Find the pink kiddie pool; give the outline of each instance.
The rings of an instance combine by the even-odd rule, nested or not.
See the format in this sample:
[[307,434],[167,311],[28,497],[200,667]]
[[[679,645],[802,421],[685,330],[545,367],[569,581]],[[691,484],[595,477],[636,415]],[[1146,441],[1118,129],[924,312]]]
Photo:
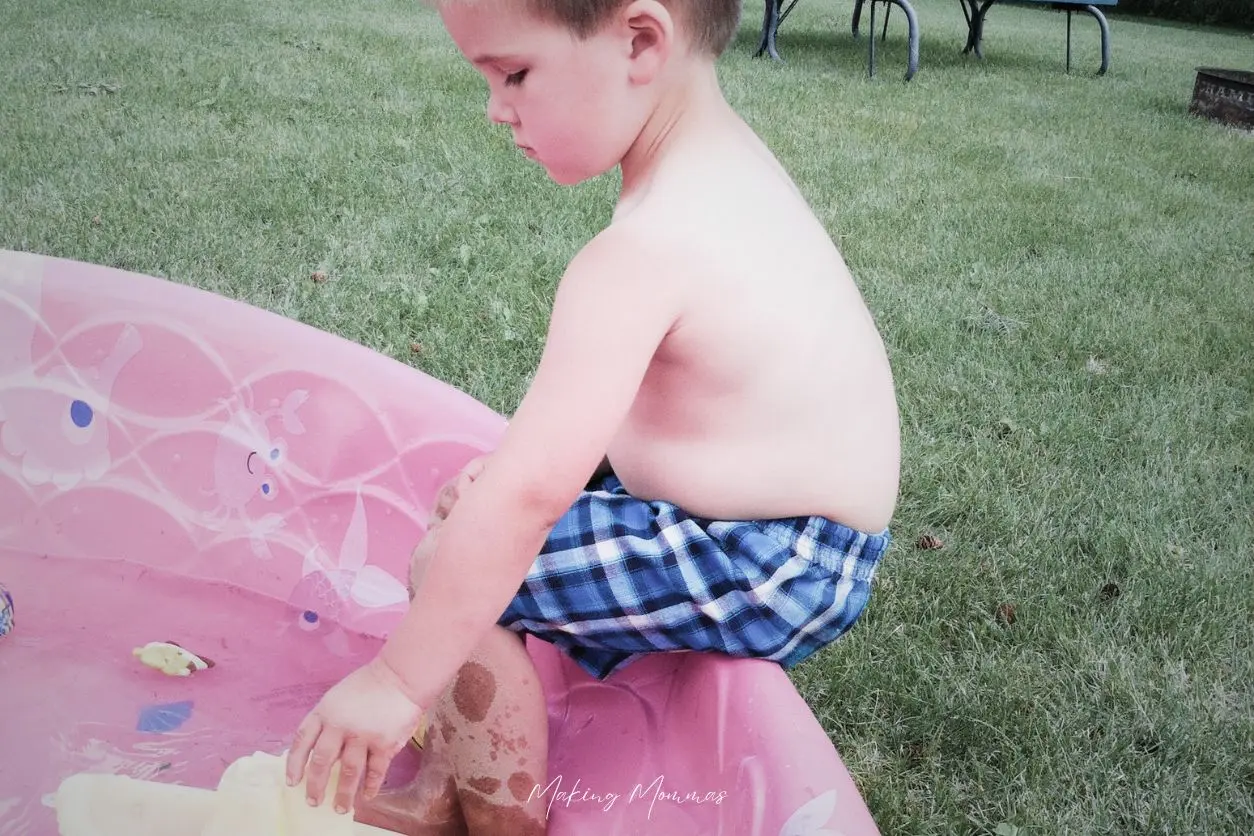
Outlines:
[[[252,307],[169,281],[71,261],[0,250],[0,583],[12,595],[12,627],[0,640],[0,836],[52,836],[59,833],[54,805],[61,781],[77,773],[109,773],[188,787],[214,788],[228,763],[255,752],[278,754],[288,747],[295,726],[325,690],[372,655],[406,608],[408,555],[423,535],[435,492],[471,458],[493,448],[505,419],[450,386],[356,344]],[[646,658],[598,684],[549,644],[529,643],[546,689],[550,720],[550,834],[785,836],[878,833],[865,805],[823,729],[778,665],[703,655]],[[214,664],[189,676],[167,676],[132,655],[150,642],[174,642]],[[393,764],[390,787],[412,780],[420,755],[409,750]]]

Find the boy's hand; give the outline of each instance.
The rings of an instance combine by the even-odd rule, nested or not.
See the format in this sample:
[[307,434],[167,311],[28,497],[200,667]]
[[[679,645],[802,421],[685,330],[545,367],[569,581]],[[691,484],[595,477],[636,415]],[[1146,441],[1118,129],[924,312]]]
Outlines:
[[339,759],[341,766],[338,789],[334,801],[337,812],[344,813],[351,810],[360,784],[367,801],[379,792],[391,761],[415,732],[422,710],[403,693],[395,675],[377,658],[341,681],[328,691],[300,725],[287,759],[286,770],[289,785],[296,786],[301,780],[308,762],[307,798],[313,806],[321,805],[332,765]]
[[484,472],[488,456],[484,455],[474,458],[464,466],[458,475],[445,484],[436,497],[436,502],[433,511],[433,518],[437,520],[445,520],[463,492]]
[[458,474],[447,482],[438,492],[425,535],[411,554],[408,578],[408,591],[410,602],[414,599],[418,587],[429,563],[436,550],[441,525],[470,485],[484,472],[488,456],[483,455],[469,461]]

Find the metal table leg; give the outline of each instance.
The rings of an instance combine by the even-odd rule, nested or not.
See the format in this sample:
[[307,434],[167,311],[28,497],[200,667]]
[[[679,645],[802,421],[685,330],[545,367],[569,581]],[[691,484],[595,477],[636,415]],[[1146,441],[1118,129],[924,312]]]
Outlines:
[[[900,7],[906,15],[908,24],[908,67],[905,79],[909,80],[917,73],[919,48],[919,30],[917,17],[908,0],[871,0],[871,28],[869,70],[873,78],[875,70],[875,6],[876,2],[892,3]],[[776,38],[779,26],[800,0],[792,0],[787,7],[783,7],[783,0],[765,0],[762,33],[755,57],[760,57],[765,53],[775,60],[783,60],[776,49]],[[853,35],[857,38],[862,6],[868,0],[856,0],[852,24]],[[887,11],[884,27],[886,37]],[[978,0],[968,0],[974,5]]]
[[1104,75],[1108,70],[1110,59],[1109,29],[1107,20],[1099,9],[1092,5],[1086,5],[1082,7],[1061,4],[1054,7],[1065,11],[1067,16],[1066,72],[1070,73],[1072,52],[1071,45],[1071,16],[1073,11],[1083,12],[1092,15],[1099,25],[1101,42],[1101,62],[1097,75]]
[[968,36],[962,54],[967,54],[974,50],[978,52],[978,34],[977,21],[979,21],[979,5],[978,0],[959,0],[959,4],[968,25]]
[[978,58],[983,59],[981,43],[983,28],[987,13],[996,0],[986,0],[977,6],[978,0],[968,0],[971,5],[972,13],[968,43],[964,53],[973,50]]
[[755,57],[760,57],[765,52],[774,60],[782,60],[777,51],[776,44],[776,37],[780,20],[780,8],[783,0],[764,0],[764,19],[760,42]]
[[[1097,74],[1102,75],[1107,72],[1110,62],[1110,40],[1108,23],[1103,14],[1095,5],[1081,5],[1075,2],[1059,2],[1052,4],[1052,8],[1067,12],[1067,37],[1066,70],[1070,73],[1071,57],[1071,13],[1075,11],[1089,14],[1098,22],[1101,38],[1101,64]],[[989,10],[997,0],[959,0],[968,22],[969,30],[967,42],[962,54],[973,52],[982,59],[982,36],[984,23]]]
[[891,0],[894,4],[900,7],[906,16],[908,24],[908,66],[905,79],[909,80],[917,73],[919,58],[919,28],[916,14],[908,0]]
[[754,57],[759,57],[765,52],[774,60],[783,61],[776,48],[776,38],[779,27],[800,0],[793,0],[787,7],[783,8],[783,0],[765,0],[764,7],[764,19],[762,33],[759,46]]
[[1095,18],[1100,28],[1101,46],[1101,63],[1097,75],[1103,75],[1107,72],[1110,62],[1110,38],[1108,22],[1101,11],[1093,5],[1086,5],[1082,10]]
[[[908,64],[905,80],[909,80],[916,74],[918,66],[919,44],[919,29],[916,15],[908,0],[869,0],[871,7],[869,48],[869,75],[874,78],[875,70],[875,8],[877,2],[884,2],[886,6],[885,21],[885,38],[886,36],[887,18],[891,8],[890,3],[899,6],[907,17],[908,29]],[[854,35],[857,36],[857,19],[862,0],[859,1],[855,10]]]

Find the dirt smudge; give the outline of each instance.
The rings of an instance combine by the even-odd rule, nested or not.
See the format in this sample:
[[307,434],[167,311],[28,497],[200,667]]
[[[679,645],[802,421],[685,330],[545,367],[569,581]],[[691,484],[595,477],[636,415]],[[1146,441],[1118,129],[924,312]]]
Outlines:
[[536,784],[532,776],[525,772],[521,771],[516,771],[508,778],[508,787],[512,796],[519,802],[526,802],[529,798]]
[[509,737],[494,729],[489,727],[488,731],[492,753],[498,753],[502,749],[509,754],[518,754],[520,750],[529,748],[529,742],[525,736]]
[[486,667],[476,662],[467,662],[459,671],[453,691],[454,704],[461,715],[471,722],[482,722],[486,717],[495,697],[496,685],[493,675]]
[[531,816],[520,806],[507,806],[495,804],[477,793],[472,791],[462,793],[460,798],[466,823],[470,833],[507,833],[513,836],[545,836],[546,826],[544,821]]
[[468,781],[469,786],[478,791],[489,796],[497,792],[501,785],[500,779],[484,776],[473,778]]

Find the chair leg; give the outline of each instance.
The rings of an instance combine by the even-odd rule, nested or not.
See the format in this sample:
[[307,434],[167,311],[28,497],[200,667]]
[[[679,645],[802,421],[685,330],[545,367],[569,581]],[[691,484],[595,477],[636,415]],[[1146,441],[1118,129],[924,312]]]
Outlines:
[[977,7],[978,0],[971,0],[973,13],[973,22],[967,48],[963,52],[973,51],[979,59],[983,60],[982,47],[982,37],[984,24],[988,11],[997,0],[985,0]]
[[870,27],[869,48],[869,76],[874,79],[875,73],[875,39],[874,35],[875,25],[875,12],[877,0],[870,0]]
[[759,57],[766,53],[774,60],[778,61],[782,60],[778,53],[776,46],[776,36],[780,19],[780,7],[782,0],[765,0],[764,7],[764,18],[760,42],[755,57]]
[[1067,24],[1066,22],[1066,73],[1069,74],[1071,65],[1071,19],[1072,11],[1069,7],[1066,11]]
[[1071,40],[1072,36],[1071,17],[1073,11],[1081,11],[1094,17],[1098,24],[1100,32],[1101,62],[1097,75],[1101,76],[1107,72],[1110,62],[1110,39],[1108,22],[1100,10],[1092,5],[1087,5],[1081,8],[1066,7],[1067,20],[1066,73],[1070,74],[1072,59],[1072,53]]
[[909,80],[917,73],[919,57],[919,28],[916,14],[908,0],[892,0],[892,2],[899,6],[907,17],[908,29],[908,67],[905,79]]
[[887,16],[891,9],[892,4],[899,6],[907,17],[908,29],[908,65],[905,80],[909,81],[917,73],[919,46],[919,31],[917,17],[908,0],[869,0],[871,11],[870,28],[871,34],[868,47],[869,53],[869,75],[873,78],[875,74],[875,8],[877,2],[884,2],[886,9],[886,16],[884,33],[886,37]]
[[1102,12],[1096,6],[1088,5],[1082,10],[1094,17],[1098,22],[1101,40],[1101,64],[1097,74],[1102,76],[1107,72],[1110,62],[1110,36],[1108,23]]

